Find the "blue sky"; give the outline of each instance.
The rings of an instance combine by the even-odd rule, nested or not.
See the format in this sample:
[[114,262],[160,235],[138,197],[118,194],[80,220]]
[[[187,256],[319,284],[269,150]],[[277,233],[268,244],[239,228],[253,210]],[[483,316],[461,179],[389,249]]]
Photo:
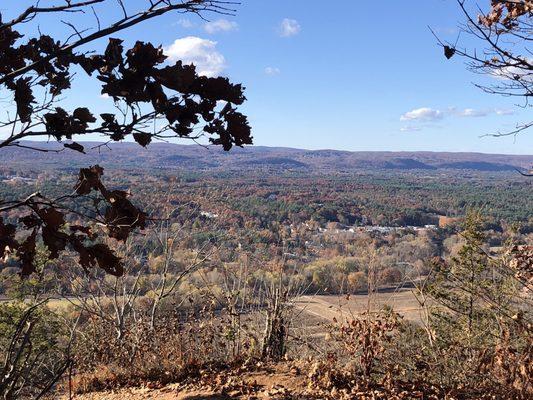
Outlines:
[[[527,132],[515,138],[479,138],[484,134],[512,129],[517,123],[530,121],[531,111],[516,106],[516,100],[482,93],[473,83],[487,83],[491,79],[468,72],[460,59],[446,60],[429,30],[428,24],[443,38],[455,41],[460,14],[454,0],[383,1],[375,2],[340,0],[331,3],[311,0],[243,0],[235,16],[208,15],[210,25],[196,16],[173,14],[131,29],[122,35],[130,45],[137,39],[163,45],[171,56],[197,62],[206,73],[228,75],[233,81],[245,83],[248,100],[243,110],[250,117],[256,145],[299,147],[311,149],[374,150],[392,150],[473,151],[499,153],[531,154],[533,149],[533,132]],[[69,93],[67,101],[76,104],[81,97],[102,112],[112,105],[110,100],[101,98],[94,82],[79,77],[79,89]],[[41,31],[65,36],[66,28],[42,19]],[[117,10],[102,10],[104,20],[112,20]],[[133,9],[146,0],[128,0],[126,4]],[[87,15],[86,24],[94,24]],[[466,37],[462,44],[471,45]]]

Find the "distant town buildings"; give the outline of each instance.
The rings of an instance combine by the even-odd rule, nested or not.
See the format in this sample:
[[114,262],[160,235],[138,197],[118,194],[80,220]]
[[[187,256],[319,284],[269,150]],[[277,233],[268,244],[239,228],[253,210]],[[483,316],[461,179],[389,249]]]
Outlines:
[[200,214],[202,216],[209,219],[215,219],[219,217],[219,215],[217,214],[205,211],[201,211]]
[[34,184],[36,183],[36,179],[32,178],[16,176],[0,176],[0,182],[7,184]]
[[351,227],[345,226],[338,226],[334,228],[330,227],[323,228],[321,227],[317,230],[322,233],[341,233],[345,232],[354,233],[360,233],[364,232],[371,233],[378,233],[385,234],[395,232],[411,231],[418,232],[423,232],[436,230],[440,227],[436,225],[426,225],[422,227],[416,226],[405,226],[401,227],[389,226],[355,226]]

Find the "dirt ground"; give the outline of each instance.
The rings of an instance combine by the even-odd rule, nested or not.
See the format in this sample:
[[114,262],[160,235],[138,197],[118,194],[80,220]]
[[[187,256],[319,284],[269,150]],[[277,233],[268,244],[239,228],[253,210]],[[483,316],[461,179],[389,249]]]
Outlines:
[[[283,399],[289,393],[293,394],[303,393],[306,389],[306,378],[296,366],[287,364],[281,363],[273,367],[266,367],[260,371],[246,372],[230,378],[224,377],[218,384],[219,388],[215,391],[207,388],[200,388],[177,384],[169,385],[162,388],[152,388],[148,387],[123,389],[98,393],[92,393],[77,395],[73,399],[80,400],[198,400],[204,399],[209,400],[244,399]],[[253,392],[248,393],[249,388],[254,388]],[[68,396],[61,399],[67,400]]]
[[[179,384],[169,385],[162,388],[147,387],[122,389],[110,392],[84,394],[75,396],[75,400],[188,400],[267,399],[304,398],[307,390],[307,377],[296,368],[287,364],[281,364],[272,369],[267,368],[254,372],[244,372],[230,378],[219,378],[226,381],[218,383],[216,393],[210,388],[195,387]],[[367,295],[337,296],[301,296],[295,303],[297,314],[292,328],[295,337],[306,338],[305,343],[312,346],[314,342],[323,342],[326,332],[325,325],[332,322],[334,318],[340,321],[365,311],[370,307],[371,311],[380,311],[385,305],[390,306],[407,320],[417,323],[421,323],[421,312],[418,302],[410,289],[403,289],[394,291],[378,293],[371,298],[370,303]],[[301,392],[302,397],[286,397],[289,393],[293,396]],[[254,387],[253,393],[247,393],[245,388]],[[303,352],[304,345],[298,352]],[[298,354],[305,357],[303,353]]]

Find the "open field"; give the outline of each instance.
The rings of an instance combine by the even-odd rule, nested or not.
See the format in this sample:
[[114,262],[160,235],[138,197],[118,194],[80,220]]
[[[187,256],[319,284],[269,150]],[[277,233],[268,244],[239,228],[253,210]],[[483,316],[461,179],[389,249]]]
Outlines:
[[[415,322],[420,322],[420,306],[412,290],[404,288],[392,291],[382,291],[371,296],[364,294],[346,296],[334,295],[307,295],[299,297],[295,302],[296,308],[306,314],[313,316],[316,320],[324,322],[330,322],[335,318],[340,321],[345,317],[362,313],[368,309],[374,312],[380,311],[385,306],[391,307],[406,319]],[[48,306],[53,310],[57,311],[64,310],[79,301],[75,299],[53,298],[48,301]],[[0,297],[0,303],[10,301],[7,297]]]
[[385,306],[390,306],[407,320],[420,323],[421,321],[421,309],[419,304],[411,289],[400,289],[395,291],[376,293],[369,298],[367,294],[359,295],[343,296],[329,295],[301,296],[296,302],[296,307],[302,310],[306,313],[324,320],[331,321],[335,318],[340,321],[344,318],[361,313],[369,309],[374,312],[381,310]]

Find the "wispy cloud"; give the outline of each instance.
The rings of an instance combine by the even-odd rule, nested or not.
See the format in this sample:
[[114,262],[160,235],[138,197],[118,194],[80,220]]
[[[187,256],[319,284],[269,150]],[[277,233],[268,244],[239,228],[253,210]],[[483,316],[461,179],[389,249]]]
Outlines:
[[264,71],[266,75],[273,76],[278,75],[282,72],[281,71],[279,68],[275,67],[272,67],[268,66],[270,67],[266,67]]
[[[492,76],[497,79],[502,80],[518,80],[524,83],[529,84],[533,83],[533,74],[529,68],[525,67],[524,68],[516,66],[506,66],[501,68],[497,68],[492,71]],[[533,58],[527,57],[526,56],[525,61],[529,66],[533,65]]]
[[425,122],[441,120],[447,117],[452,117],[475,118],[486,117],[492,115],[499,115],[501,116],[514,114],[514,110],[493,108],[485,109],[477,109],[469,108],[459,109],[455,107],[450,107],[444,110],[433,109],[428,107],[422,107],[405,113],[400,117],[400,121],[420,121]]
[[438,126],[432,123],[445,119],[454,117],[459,118],[480,118],[492,115],[497,115],[502,116],[514,114],[514,110],[493,108],[487,109],[477,109],[469,108],[459,109],[455,107],[450,107],[443,110],[435,109],[428,107],[422,107],[405,113],[400,117],[400,121],[411,123],[400,128],[400,132],[415,132],[423,130],[424,128]]
[[217,42],[192,36],[175,40],[173,44],[165,48],[165,53],[169,58],[170,61],[176,61],[180,60],[187,64],[194,64],[197,68],[198,74],[210,77],[218,76],[222,73],[226,66],[226,62],[225,58],[216,48]]
[[185,29],[190,29],[194,27],[195,25],[193,22],[188,19],[184,18],[180,18],[176,23],[176,25],[178,25]]
[[300,33],[301,31],[301,26],[297,20],[293,19],[285,18],[281,23],[279,29],[279,33],[281,37],[289,37],[294,36]]
[[455,115],[462,117],[484,117],[490,114],[490,110],[478,110],[470,108],[466,108],[466,109],[456,111],[458,112],[451,111],[449,112],[454,113],[455,113]]
[[238,25],[236,22],[225,19],[219,19],[217,20],[208,22],[204,24],[204,30],[209,34],[214,34],[220,32],[227,32],[234,31],[238,29]]
[[454,116],[465,117],[467,118],[472,117],[474,118],[485,117],[492,115],[497,115],[501,116],[514,115],[515,112],[511,109],[501,109],[497,108],[479,109],[468,108],[462,109],[450,108],[448,111],[448,115]]
[[408,125],[410,126],[405,126],[400,128],[400,131],[403,132],[417,132],[422,130],[424,128],[421,126],[416,126]]
[[438,34],[451,35],[456,35],[459,33],[459,29],[456,27],[437,27],[432,29],[432,30]]
[[514,115],[515,114],[514,110],[506,109],[495,109],[495,113],[498,115],[506,116],[510,115]]

